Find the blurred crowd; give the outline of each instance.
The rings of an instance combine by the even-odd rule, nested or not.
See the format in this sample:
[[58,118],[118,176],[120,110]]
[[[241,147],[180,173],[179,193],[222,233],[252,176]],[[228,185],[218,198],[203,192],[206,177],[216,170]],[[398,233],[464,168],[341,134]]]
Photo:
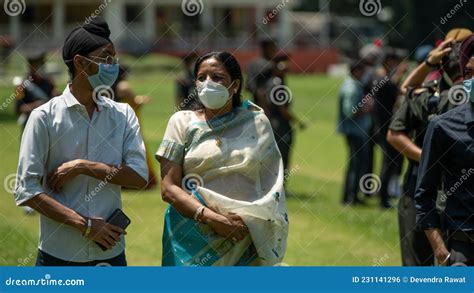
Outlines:
[[[345,138],[348,150],[347,168],[342,197],[343,204],[365,204],[367,197],[379,196],[381,209],[392,209],[394,201],[397,197],[401,252],[403,265],[432,265],[436,264],[473,265],[472,243],[474,239],[472,217],[474,209],[472,198],[473,179],[466,175],[472,167],[472,136],[470,99],[472,100],[472,32],[466,28],[456,28],[447,33],[445,39],[432,44],[421,44],[410,56],[401,50],[383,46],[379,41],[364,47],[360,52],[360,59],[351,62],[349,75],[340,89],[338,130]],[[374,167],[374,145],[379,146],[382,151],[381,167]],[[408,163],[401,188],[399,183],[404,157]],[[409,69],[408,61],[411,56],[416,61],[415,68]],[[466,146],[456,150],[458,144]]]

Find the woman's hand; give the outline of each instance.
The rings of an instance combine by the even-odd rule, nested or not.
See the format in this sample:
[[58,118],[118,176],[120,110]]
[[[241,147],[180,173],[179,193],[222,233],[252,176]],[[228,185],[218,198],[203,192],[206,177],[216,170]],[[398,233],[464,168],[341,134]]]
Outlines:
[[223,237],[230,239],[234,242],[237,242],[245,238],[249,233],[248,229],[241,217],[235,214],[224,215],[216,213],[209,209],[205,209],[203,216],[203,221],[207,223],[213,230],[217,234]]

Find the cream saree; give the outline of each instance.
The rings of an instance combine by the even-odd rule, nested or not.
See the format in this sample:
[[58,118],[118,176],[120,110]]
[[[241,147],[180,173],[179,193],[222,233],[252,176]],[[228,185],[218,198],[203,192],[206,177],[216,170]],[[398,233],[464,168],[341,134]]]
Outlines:
[[220,213],[235,213],[241,217],[249,229],[250,235],[245,239],[235,244],[228,240],[218,236],[206,225],[181,216],[171,205],[166,212],[163,239],[163,265],[246,265],[250,264],[273,265],[280,263],[285,255],[288,230],[288,217],[283,182],[284,177],[281,156],[277,147],[269,121],[261,109],[248,102],[231,112],[208,121],[200,121],[193,111],[179,111],[171,117],[163,140],[156,154],[158,159],[165,158],[183,167],[183,180],[182,187],[208,207]]

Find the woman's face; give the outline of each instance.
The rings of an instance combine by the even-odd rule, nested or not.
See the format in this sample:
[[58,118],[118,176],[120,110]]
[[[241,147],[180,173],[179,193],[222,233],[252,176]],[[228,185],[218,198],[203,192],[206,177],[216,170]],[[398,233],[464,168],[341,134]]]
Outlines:
[[209,79],[224,86],[229,89],[229,93],[232,94],[236,93],[240,85],[240,80],[235,80],[232,85],[232,80],[230,75],[225,68],[221,62],[214,58],[208,58],[201,63],[198,70],[196,78],[196,85]]

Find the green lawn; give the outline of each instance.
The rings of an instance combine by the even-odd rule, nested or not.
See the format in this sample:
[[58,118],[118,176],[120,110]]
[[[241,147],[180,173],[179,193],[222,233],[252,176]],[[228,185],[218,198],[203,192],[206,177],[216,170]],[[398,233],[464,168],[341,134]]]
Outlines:
[[[371,199],[367,207],[344,207],[340,203],[342,181],[347,153],[342,138],[334,133],[337,109],[337,93],[342,80],[320,75],[290,75],[288,81],[293,94],[293,111],[309,125],[305,131],[296,131],[292,160],[292,168],[287,190],[289,210],[290,230],[287,254],[284,261],[290,265],[352,265],[356,266],[399,265],[400,259],[396,210],[386,211],[379,210],[377,199]],[[130,80],[137,93],[150,95],[154,101],[143,110],[143,128],[148,147],[153,151],[158,147],[169,117],[174,111],[173,97],[174,79],[180,68],[177,60],[163,57],[148,56],[140,60],[122,58],[132,69]],[[161,265],[161,238],[165,205],[161,200],[158,190],[139,192],[125,191],[123,195],[124,210],[132,219],[127,238],[127,256],[129,265]],[[35,260],[38,234],[38,215],[26,216],[15,206],[12,194],[8,193],[8,188],[0,188],[0,265],[33,265]],[[7,110],[0,111],[0,181],[15,173],[17,165],[20,131],[13,116],[13,105],[9,104]],[[7,100],[12,91],[11,77],[0,80],[0,103]],[[8,75],[21,74],[22,60],[15,56],[7,69]],[[64,86],[65,78],[61,78],[59,85]],[[159,170],[156,162],[154,170]],[[57,56],[52,59],[59,62]]]

